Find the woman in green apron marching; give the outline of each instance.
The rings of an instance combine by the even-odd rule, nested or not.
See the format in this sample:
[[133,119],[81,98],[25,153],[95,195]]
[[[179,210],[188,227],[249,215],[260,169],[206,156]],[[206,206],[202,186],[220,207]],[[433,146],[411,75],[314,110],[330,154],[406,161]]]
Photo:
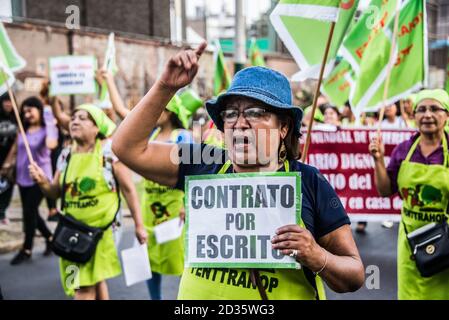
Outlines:
[[[156,241],[154,229],[157,226],[172,219],[179,218],[183,211],[184,191],[165,186],[151,180],[145,179],[142,182],[143,186],[141,189],[141,206],[144,218],[144,223],[149,235],[148,242],[148,251],[152,273],[152,278],[147,281],[148,289],[152,300],[162,300],[161,286],[162,275],[182,276],[184,266],[184,246],[183,237],[160,244]],[[185,107],[178,96],[174,96],[165,109],[157,122],[157,126],[150,137],[150,142],[156,141],[170,143],[192,143],[192,136],[190,132],[184,129],[188,127],[186,119],[180,116],[183,112]]]
[[77,263],[60,258],[60,266],[61,280],[65,293],[78,299],[108,299],[109,295],[105,280],[117,276],[121,273],[121,269],[117,252],[114,242],[111,225],[115,218],[120,206],[119,186],[127,202],[135,223],[136,235],[140,243],[145,243],[147,239],[147,234],[143,225],[137,194],[128,169],[115,157],[111,150],[111,139],[104,139],[111,135],[115,128],[115,124],[104,114],[102,110],[93,105],[85,104],[77,107],[72,115],[69,127],[70,135],[73,140],[72,146],[63,150],[58,160],[57,170],[52,182],[47,179],[41,169],[35,164],[30,164],[30,174],[38,184],[45,195],[54,198],[62,197],[63,206],[62,211],[77,220],[90,227],[104,228],[108,226],[97,244],[94,254],[86,263]]
[[[148,143],[147,137],[154,128],[161,114],[177,90],[191,83],[199,68],[198,61],[206,46],[205,42],[196,50],[182,51],[170,59],[157,82],[126,118],[117,131],[113,141],[113,150],[124,163],[144,177],[169,187],[184,190],[185,177],[189,175],[270,171],[301,171],[302,209],[302,225],[287,225],[278,229],[272,239],[271,248],[293,257],[302,265],[303,269],[259,269],[260,273],[250,272],[245,269],[228,269],[186,268],[183,273],[178,295],[178,299],[256,299],[265,298],[262,288],[269,299],[311,299],[324,298],[324,289],[321,278],[336,292],[354,291],[362,286],[364,279],[364,269],[349,226],[349,220],[334,190],[317,170],[296,160],[299,155],[298,142],[302,111],[291,104],[291,89],[287,78],[279,73],[263,67],[251,67],[237,73],[228,92],[205,104],[209,114],[219,130],[225,131],[226,152],[212,146],[189,144]],[[262,131],[264,138],[249,141],[252,131],[257,138]],[[256,161],[251,164],[241,160],[255,157]],[[259,158],[257,153],[264,149],[268,154]],[[228,154],[229,161],[223,161]]]
[[[184,246],[182,237],[162,244],[157,243],[154,233],[154,227],[162,223],[179,217],[183,210],[184,192],[173,188],[169,188],[147,179],[143,179],[139,177],[138,188],[140,196],[140,203],[145,227],[148,233],[148,252],[152,274],[152,278],[147,281],[148,290],[152,300],[162,300],[161,287],[162,275],[180,276],[183,272],[184,260]],[[191,90],[185,90],[179,98],[176,94],[170,101],[158,120],[155,128],[150,136],[150,141],[174,143],[192,143],[192,134],[187,130],[190,116],[202,105],[202,100]],[[100,82],[107,82],[113,108],[121,118],[125,118],[131,111],[126,108],[124,102],[120,96],[111,73],[103,70],[97,73]]]
[[[397,263],[398,281],[398,299],[449,299],[449,269],[443,270],[431,276],[423,276],[417,266],[420,257],[416,255],[419,247],[411,249],[411,243],[407,240],[412,237],[414,231],[425,226],[431,227],[431,223],[443,223],[447,219],[449,199],[449,170],[448,135],[444,133],[444,127],[449,115],[449,95],[443,90],[424,90],[417,94],[414,110],[415,121],[419,132],[409,140],[400,144],[393,150],[388,167],[385,167],[384,156],[384,148],[381,141],[375,139],[370,143],[369,150],[374,159],[376,188],[381,196],[390,196],[398,191],[403,201],[398,240],[398,259]],[[433,242],[438,239],[430,239],[422,246],[429,258],[436,253]]]

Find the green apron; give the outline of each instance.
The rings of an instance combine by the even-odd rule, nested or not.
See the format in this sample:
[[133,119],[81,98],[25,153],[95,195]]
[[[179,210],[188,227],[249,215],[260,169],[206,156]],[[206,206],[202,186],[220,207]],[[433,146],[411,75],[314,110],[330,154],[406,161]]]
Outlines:
[[[93,153],[72,153],[66,170],[65,212],[70,214],[78,220],[94,227],[103,227],[107,225],[113,220],[118,207],[118,199],[116,190],[110,189],[103,175],[103,154],[100,140],[97,140]],[[67,295],[73,296],[75,292],[72,284],[79,287],[92,286],[104,280],[121,275],[121,268],[112,233],[112,228],[108,228],[104,233],[97,246],[94,256],[86,264],[79,264],[60,258],[60,271],[63,288]],[[61,186],[64,174],[62,171],[60,177]],[[77,277],[73,278],[76,273]]]
[[[145,226],[148,233],[148,252],[152,271],[160,274],[169,275],[181,275],[184,268],[184,245],[183,236],[171,241],[161,244],[157,244],[154,232],[154,227],[162,223],[178,217],[183,206],[184,192],[180,190],[164,186],[150,180],[145,179],[140,183],[142,184],[139,188],[141,196],[141,209],[143,216]],[[171,141],[176,141],[178,134],[178,130],[173,130],[171,137]],[[152,135],[150,141],[154,141],[160,130],[156,130]]]
[[419,163],[409,162],[420,140],[419,136],[415,142],[401,165],[398,175],[398,188],[403,201],[402,214],[402,222],[399,227],[398,246],[398,262],[397,266],[398,276],[398,299],[402,300],[409,299],[419,300],[424,299],[449,299],[449,270],[444,271],[429,278],[421,277],[415,263],[411,258],[411,249],[406,237],[406,231],[409,233],[429,223],[443,221],[449,202],[449,169],[448,150],[446,136],[443,136],[444,165],[427,165]]
[[[261,300],[258,289],[251,282],[249,269],[208,268],[186,268],[182,276],[177,299],[185,300]],[[261,281],[266,290],[267,295],[269,300],[306,300],[325,299],[325,293],[323,284],[319,276],[315,277],[310,273],[312,282],[315,282],[316,288],[309,282],[303,269],[259,269]],[[225,174],[231,164],[229,160],[220,170],[217,174]],[[284,164],[286,173],[289,171],[289,164],[287,160]],[[301,222],[300,226],[305,226]]]

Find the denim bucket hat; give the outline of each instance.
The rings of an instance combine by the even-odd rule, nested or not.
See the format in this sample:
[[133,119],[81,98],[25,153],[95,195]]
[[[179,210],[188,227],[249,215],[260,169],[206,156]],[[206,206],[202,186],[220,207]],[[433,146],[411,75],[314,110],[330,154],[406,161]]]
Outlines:
[[206,108],[212,120],[220,131],[224,131],[223,124],[220,114],[224,107],[223,103],[226,98],[232,96],[239,96],[251,98],[258,100],[276,109],[283,110],[290,110],[294,119],[294,132],[296,136],[300,137],[300,130],[303,113],[301,108],[292,105],[292,96],[290,84],[288,80],[283,74],[268,68],[256,66],[258,67],[248,67],[236,73],[228,90],[214,99],[206,102]]

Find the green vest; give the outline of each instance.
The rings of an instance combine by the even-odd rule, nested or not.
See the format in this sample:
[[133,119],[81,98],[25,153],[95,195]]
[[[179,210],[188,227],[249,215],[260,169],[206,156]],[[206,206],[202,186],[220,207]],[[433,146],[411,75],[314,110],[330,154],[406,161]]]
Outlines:
[[[261,300],[258,288],[251,283],[250,269],[207,268],[186,268],[182,276],[177,299],[186,300]],[[323,284],[319,276],[315,277],[310,272],[311,282],[309,282],[303,269],[259,269],[261,281],[266,290],[267,295],[269,300],[313,300],[318,298],[325,299],[325,293]],[[220,170],[217,174],[225,174],[231,163],[229,160]],[[289,171],[289,164],[287,160],[284,164],[286,173]],[[311,283],[315,283],[316,289]]]
[[[94,227],[103,227],[107,225],[113,220],[119,204],[116,190],[110,189],[103,175],[103,154],[100,140],[97,140],[93,153],[72,153],[66,171],[65,211],[80,221]],[[94,256],[86,264],[78,264],[60,258],[60,271],[63,288],[67,295],[74,296],[74,288],[71,284],[77,284],[81,287],[86,286],[92,286],[104,280],[121,274],[121,267],[114,242],[111,227],[104,232],[97,246]],[[62,183],[64,172],[60,173],[60,185]],[[77,270],[77,278],[72,278],[75,274],[73,270]]]
[[[148,233],[148,252],[152,271],[162,274],[169,275],[181,275],[184,268],[184,237],[182,236],[177,239],[161,244],[157,244],[154,232],[154,227],[169,220],[179,217],[180,212],[183,207],[184,192],[180,190],[167,187],[159,184],[150,180],[143,179],[139,188],[141,196],[141,209],[143,216],[144,224]],[[171,140],[176,141],[179,131],[175,129],[171,135]],[[155,140],[160,130],[156,129],[150,138],[150,141]]]
[[398,184],[399,192],[403,200],[402,214],[402,222],[399,229],[398,244],[398,259],[397,263],[398,279],[398,299],[402,300],[409,299],[419,300],[424,299],[449,299],[449,270],[444,271],[429,278],[421,277],[415,263],[411,258],[411,251],[403,225],[409,233],[429,223],[443,221],[449,202],[449,169],[448,150],[446,136],[443,136],[444,165],[427,165],[409,161],[420,140],[420,136],[415,141],[406,158],[401,164],[398,176]]

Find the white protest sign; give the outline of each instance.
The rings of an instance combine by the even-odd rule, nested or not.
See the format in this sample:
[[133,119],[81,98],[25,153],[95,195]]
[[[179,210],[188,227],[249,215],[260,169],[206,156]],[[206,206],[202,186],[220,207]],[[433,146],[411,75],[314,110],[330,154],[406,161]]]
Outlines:
[[152,278],[151,268],[148,255],[147,244],[140,245],[140,244],[135,245],[131,248],[121,251],[121,253],[124,273],[125,277],[126,285],[129,286]]
[[51,57],[49,60],[49,69],[51,85],[50,86],[50,95],[53,96],[58,95],[81,94],[92,94],[96,92],[95,73],[97,62],[95,56],[61,56],[59,57]]
[[186,267],[207,267],[212,268],[223,267],[246,268],[299,268],[299,264],[292,257],[283,255],[280,251],[272,249],[271,240],[277,228],[292,224],[300,224],[301,218],[301,183],[300,172],[280,172],[275,173],[237,174],[190,176],[186,177],[186,197],[185,201],[186,215]]
[[159,244],[165,243],[179,238],[182,234],[183,224],[179,217],[178,217],[162,223],[154,227],[153,231],[155,235],[156,241]]

